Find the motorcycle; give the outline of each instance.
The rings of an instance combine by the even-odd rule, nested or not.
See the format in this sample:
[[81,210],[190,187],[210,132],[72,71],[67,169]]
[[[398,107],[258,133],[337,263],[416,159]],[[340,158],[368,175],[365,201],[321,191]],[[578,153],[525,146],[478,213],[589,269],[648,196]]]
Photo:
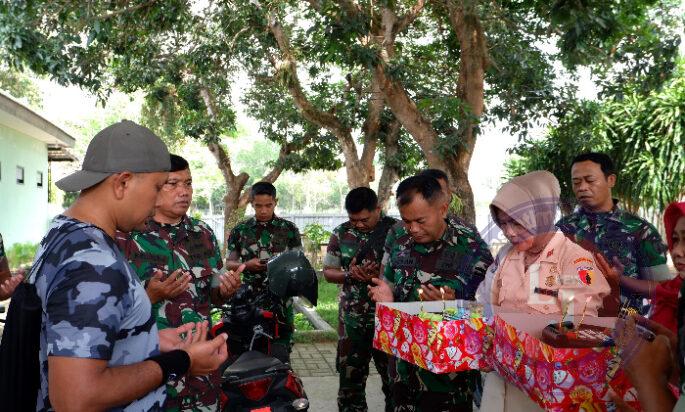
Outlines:
[[[273,345],[273,341],[280,336],[281,328],[274,313],[255,306],[252,290],[244,284],[236,293],[228,305],[221,308],[221,321],[212,327],[210,333],[213,337],[226,332],[229,357],[221,368],[222,374],[221,384],[223,412],[292,412],[307,411],[310,405],[301,381],[287,361],[287,352],[279,345]],[[315,305],[317,297],[317,281],[315,272],[301,251],[292,251],[281,254],[271,259],[267,264],[268,293],[272,294],[275,299],[286,299],[300,295]]]

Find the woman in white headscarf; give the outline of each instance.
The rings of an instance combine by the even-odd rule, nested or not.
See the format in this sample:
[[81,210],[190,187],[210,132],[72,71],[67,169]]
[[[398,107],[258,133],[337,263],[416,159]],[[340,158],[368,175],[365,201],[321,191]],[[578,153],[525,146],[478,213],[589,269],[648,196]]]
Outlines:
[[[560,192],[558,180],[548,171],[536,171],[512,179],[501,187],[490,205],[492,217],[509,242],[499,252],[477,291],[476,298],[481,303],[492,305],[495,310],[550,314],[562,314],[562,307],[575,315],[584,312],[590,316],[596,316],[605,295],[610,294],[610,286],[596,266],[592,254],[565,237],[554,225]],[[490,372],[485,383],[481,408],[482,412],[517,411],[533,412],[541,409],[516,387],[503,381],[495,372]]]

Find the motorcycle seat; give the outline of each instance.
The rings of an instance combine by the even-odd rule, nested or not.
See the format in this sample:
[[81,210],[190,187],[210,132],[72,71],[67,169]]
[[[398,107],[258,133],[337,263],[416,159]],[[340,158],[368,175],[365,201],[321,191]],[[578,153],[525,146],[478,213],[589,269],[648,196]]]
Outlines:
[[260,370],[279,369],[279,367],[287,367],[279,360],[271,356],[269,356],[257,351],[249,351],[242,354],[236,361],[226,368],[222,376],[226,378],[233,376],[237,377],[248,372],[256,370]]

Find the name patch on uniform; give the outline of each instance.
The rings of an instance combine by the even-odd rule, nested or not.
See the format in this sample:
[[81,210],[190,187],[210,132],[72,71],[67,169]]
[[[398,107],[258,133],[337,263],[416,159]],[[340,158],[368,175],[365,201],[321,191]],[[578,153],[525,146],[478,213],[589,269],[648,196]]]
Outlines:
[[206,259],[212,257],[214,254],[211,248],[207,247],[205,240],[201,233],[193,233],[189,235],[186,246],[186,249],[188,253],[192,258],[201,260],[202,259]]
[[455,271],[461,269],[458,264],[460,259],[460,254],[453,250],[444,250],[439,258],[436,263],[435,269],[438,271]]
[[393,266],[402,269],[412,269],[416,268],[417,263],[417,259],[410,255],[398,255],[393,262]]
[[146,252],[134,252],[129,260],[142,263],[147,263],[154,267],[161,269],[167,265],[168,261],[168,257],[154,254]]
[[582,282],[586,285],[591,285],[594,275],[594,269],[593,267],[583,266],[578,266],[577,269],[578,276],[581,281]]

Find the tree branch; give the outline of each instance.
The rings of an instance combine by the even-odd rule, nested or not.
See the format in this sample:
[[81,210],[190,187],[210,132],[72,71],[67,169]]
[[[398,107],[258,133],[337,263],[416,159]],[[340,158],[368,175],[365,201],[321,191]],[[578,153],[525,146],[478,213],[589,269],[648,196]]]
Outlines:
[[269,16],[269,29],[274,37],[282,55],[282,62],[271,62],[276,69],[285,71],[286,76],[286,86],[302,116],[308,121],[331,132],[338,140],[345,158],[345,163],[349,186],[356,187],[362,185],[368,185],[368,170],[359,167],[359,159],[356,145],[349,128],[343,125],[333,113],[319,110],[310,102],[301,86],[297,72],[297,62],[291,50],[289,40],[281,25],[273,16]]
[[425,5],[425,0],[418,0],[416,4],[404,15],[398,19],[395,25],[394,32],[396,34],[404,32],[415,20],[419,15],[423,9]]
[[102,14],[94,17],[95,20],[106,20],[117,16],[123,14],[138,10],[139,9],[147,7],[157,2],[157,0],[149,0],[149,1],[135,5],[123,8],[124,9],[115,10],[108,13]]
[[393,119],[389,126],[384,140],[385,144],[385,162],[379,182],[378,191],[378,199],[382,209],[387,210],[387,204],[392,194],[391,191],[392,187],[399,178],[399,172],[397,167],[395,158],[399,151],[399,137],[401,129],[401,124],[397,119]]
[[444,164],[443,159],[437,151],[435,145],[438,135],[431,122],[422,115],[415,103],[410,97],[403,85],[398,81],[391,78],[385,73],[385,68],[382,63],[373,68],[378,78],[385,97],[385,100],[395,116],[413,137],[422,150],[430,167],[436,167]]
[[[234,186],[240,181],[245,180],[246,182],[249,177],[246,173],[240,173],[239,175],[235,175],[233,171],[230,157],[222,145],[218,142],[211,142],[207,144],[208,148],[215,158],[225,180],[227,182]],[[206,106],[209,117],[214,121],[217,115],[217,109],[210,92],[206,87],[201,87],[200,94]]]
[[376,74],[372,73],[371,93],[368,104],[368,113],[367,118],[362,128],[364,132],[364,146],[360,162],[365,169],[371,173],[375,170],[373,166],[373,161],[377,147],[378,135],[381,125],[381,117],[385,104],[380,84],[380,80]]
[[337,117],[330,113],[319,110],[313,106],[303,91],[297,72],[297,63],[291,51],[289,41],[280,23],[271,17],[269,23],[269,28],[277,43],[281,52],[283,60],[280,65],[274,59],[272,63],[277,70],[286,70],[288,75],[287,87],[294,100],[296,105],[306,119],[315,124],[328,130],[339,138],[346,139],[348,136],[351,140],[350,130],[341,124]]
[[349,15],[352,16],[356,16],[362,13],[362,9],[360,5],[351,0],[338,0],[337,2],[340,7]]

